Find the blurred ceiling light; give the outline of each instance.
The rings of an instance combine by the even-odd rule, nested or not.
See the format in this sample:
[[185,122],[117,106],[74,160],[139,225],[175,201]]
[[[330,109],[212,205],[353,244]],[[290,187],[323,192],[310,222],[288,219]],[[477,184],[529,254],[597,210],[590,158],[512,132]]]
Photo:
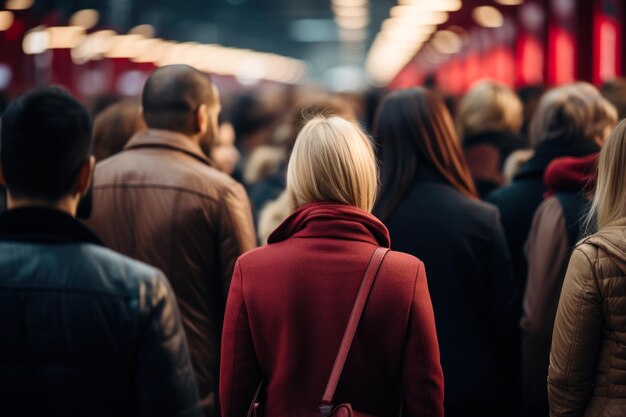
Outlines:
[[239,83],[245,85],[254,85],[266,75],[266,70],[264,61],[258,57],[254,56],[249,56],[245,58],[245,59],[234,74]]
[[49,45],[50,41],[50,35],[42,25],[33,29],[26,34],[23,40],[22,46],[24,54],[38,54],[42,53],[46,51]]
[[93,28],[98,22],[99,18],[99,14],[96,10],[92,9],[86,9],[75,12],[71,17],[69,21],[70,25],[74,26],[78,26],[82,27],[87,30]]
[[368,4],[368,0],[332,0],[332,6],[337,7],[366,7]]
[[381,28],[382,31],[389,30],[399,30],[422,31],[434,31],[437,25],[430,23],[422,23],[418,21],[412,19],[394,18],[388,18],[383,21]]
[[48,47],[50,49],[58,49],[73,48],[79,45],[85,37],[85,28],[78,26],[58,26],[56,27],[50,27],[46,30],[49,34],[50,40]]
[[29,8],[34,4],[34,0],[7,0],[5,6],[6,9],[13,10],[24,10]]
[[472,15],[476,23],[484,27],[490,28],[494,28],[501,27],[504,21],[502,13],[494,7],[490,6],[480,6],[473,9]]
[[411,6],[395,6],[391,8],[390,13],[391,18],[398,18],[410,20],[422,24],[429,24],[436,25],[444,23],[448,20],[448,13],[444,11],[431,11],[425,10]]
[[137,41],[143,39],[142,35],[130,34],[125,35],[115,35],[111,41],[111,45],[109,50],[105,52],[104,56],[108,58],[133,58],[139,55],[142,52],[137,49],[136,44]]
[[503,5],[510,5],[508,6],[520,5],[524,3],[524,0],[494,0],[495,2],[500,4]]
[[81,43],[72,49],[71,54],[73,61],[78,64],[83,64],[91,60],[97,60],[102,59],[104,54],[112,47],[113,39],[116,34],[113,30],[102,30],[100,31],[94,32],[86,36]]
[[336,16],[335,21],[340,28],[351,29],[358,29],[366,27],[369,23],[369,16],[354,17]]
[[141,63],[158,62],[162,57],[166,51],[168,47],[165,42],[159,39],[140,39],[135,41],[135,45],[140,52],[140,53],[135,56],[131,58],[132,62]]
[[399,0],[398,2],[399,4],[422,9],[423,10],[438,11],[449,11],[451,12],[460,10],[462,8],[462,4],[461,0]]
[[136,26],[129,31],[129,34],[134,34],[143,36],[147,38],[151,38],[155,36],[156,31],[154,27],[152,25],[146,24],[142,24],[137,26]]
[[435,33],[431,42],[432,47],[439,52],[446,54],[453,54],[457,53],[461,50],[463,45],[463,41],[461,37],[456,33],[450,30],[442,30]]
[[14,21],[14,16],[12,12],[8,11],[0,11],[0,31],[4,31],[9,29],[12,25]]
[[380,39],[388,41],[391,43],[400,42],[413,42],[424,41],[429,38],[432,32],[428,31],[419,31],[397,30],[390,30],[386,31],[381,31],[379,34]]
[[336,16],[345,17],[360,17],[369,16],[369,12],[367,8],[363,7],[339,7],[333,6],[332,8]]

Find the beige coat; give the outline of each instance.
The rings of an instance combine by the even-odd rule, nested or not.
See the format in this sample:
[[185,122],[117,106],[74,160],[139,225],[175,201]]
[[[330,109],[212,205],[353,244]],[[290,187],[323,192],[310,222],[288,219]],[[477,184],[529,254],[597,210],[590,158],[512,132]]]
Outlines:
[[521,320],[523,365],[523,401],[529,404],[541,404],[545,409],[547,402],[546,383],[553,326],[562,286],[571,250],[564,213],[559,200],[554,196],[544,200],[535,213],[525,248],[528,265],[528,271],[523,300],[523,315]]
[[553,334],[548,377],[548,392],[552,417],[578,416],[593,417],[626,415],[626,217],[581,242],[572,254],[561,293]]

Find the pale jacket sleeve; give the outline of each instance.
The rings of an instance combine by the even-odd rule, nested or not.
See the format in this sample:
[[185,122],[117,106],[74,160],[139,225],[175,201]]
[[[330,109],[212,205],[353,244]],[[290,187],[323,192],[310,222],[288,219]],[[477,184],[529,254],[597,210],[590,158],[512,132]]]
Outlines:
[[528,273],[523,302],[523,313],[521,322],[522,336],[523,391],[523,400],[527,403],[545,403],[547,396],[546,387],[552,332],[561,290],[569,256],[571,250],[563,211],[558,199],[553,197],[544,201],[535,213],[526,246],[526,252],[528,264]]
[[584,244],[573,252],[567,271],[562,290],[553,333],[548,380],[548,394],[550,406],[551,417],[566,417],[583,416],[592,392],[603,326],[603,315],[602,302],[592,262],[585,251],[589,246]]

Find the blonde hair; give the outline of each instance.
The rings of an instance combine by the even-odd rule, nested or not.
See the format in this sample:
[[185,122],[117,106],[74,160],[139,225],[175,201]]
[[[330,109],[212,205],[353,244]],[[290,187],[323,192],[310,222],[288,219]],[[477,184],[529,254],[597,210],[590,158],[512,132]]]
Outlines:
[[545,140],[558,139],[584,139],[588,140],[603,139],[607,130],[617,122],[617,112],[612,104],[600,95],[597,89],[590,84],[582,82],[578,82],[549,90],[541,99],[530,126],[530,140],[535,145]]
[[287,188],[294,209],[306,203],[332,201],[351,205],[370,212],[376,198],[378,186],[378,171],[372,142],[356,123],[349,122],[339,117],[322,117],[318,116],[309,121],[299,133],[289,161],[287,176]]
[[612,132],[601,150],[598,167],[598,176],[596,190],[589,213],[586,220],[586,228],[588,233],[605,227],[615,221],[626,216],[626,120],[623,120]]
[[459,105],[457,121],[457,127],[461,137],[492,131],[509,131],[513,133],[518,133],[523,121],[523,110],[521,101],[513,91],[504,85],[487,81],[476,83],[462,99]]

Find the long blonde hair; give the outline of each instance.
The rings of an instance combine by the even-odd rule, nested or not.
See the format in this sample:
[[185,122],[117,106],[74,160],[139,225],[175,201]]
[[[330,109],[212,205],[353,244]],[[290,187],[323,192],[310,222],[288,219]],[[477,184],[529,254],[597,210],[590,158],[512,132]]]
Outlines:
[[289,161],[287,176],[287,189],[294,209],[306,203],[332,201],[354,206],[370,212],[376,199],[378,184],[378,171],[372,142],[357,124],[335,116],[326,118],[318,116],[309,121],[299,133]]
[[586,220],[586,231],[600,230],[618,219],[626,217],[626,120],[622,120],[610,134],[600,153],[597,184],[595,193],[589,213]]

